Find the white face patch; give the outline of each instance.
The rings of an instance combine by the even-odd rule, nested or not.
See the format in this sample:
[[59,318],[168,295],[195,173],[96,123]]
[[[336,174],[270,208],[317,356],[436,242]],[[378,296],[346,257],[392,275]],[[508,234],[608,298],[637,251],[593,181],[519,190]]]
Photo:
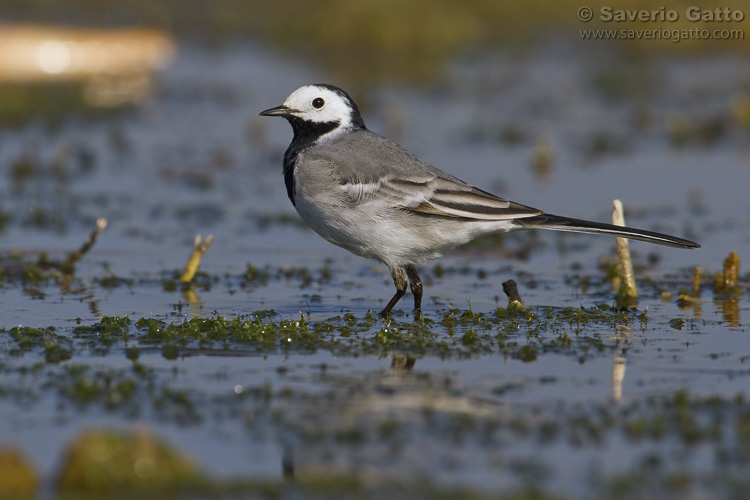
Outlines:
[[339,122],[341,130],[352,126],[351,115],[352,111],[346,99],[330,89],[314,85],[308,85],[295,90],[282,104],[294,111],[294,115],[305,121],[317,123]]

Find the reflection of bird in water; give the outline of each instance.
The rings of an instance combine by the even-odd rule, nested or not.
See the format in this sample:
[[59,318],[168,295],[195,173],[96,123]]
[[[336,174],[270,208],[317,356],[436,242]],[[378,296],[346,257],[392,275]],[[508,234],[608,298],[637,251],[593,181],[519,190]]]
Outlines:
[[292,453],[287,447],[282,454],[282,474],[285,479],[290,480],[294,480],[294,463]]
[[414,367],[416,362],[416,358],[394,354],[391,365],[391,370],[410,370]]
[[617,355],[614,359],[612,374],[613,384],[613,399],[618,402],[622,396],[622,386],[624,379],[626,367],[626,358]]
[[92,300],[88,301],[89,309],[94,317],[99,318],[101,317],[101,312],[98,305],[99,301],[97,300]]

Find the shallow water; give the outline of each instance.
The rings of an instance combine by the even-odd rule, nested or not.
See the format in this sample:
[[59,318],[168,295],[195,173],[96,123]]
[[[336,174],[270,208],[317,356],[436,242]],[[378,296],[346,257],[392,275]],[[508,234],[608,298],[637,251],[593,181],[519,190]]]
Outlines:
[[[555,319],[565,307],[610,306],[615,296],[598,260],[615,255],[611,238],[549,233],[514,233],[497,246],[467,247],[424,267],[426,328],[443,346],[356,349],[260,347],[235,341],[180,344],[176,358],[132,324],[130,339],[105,347],[73,333],[76,325],[95,325],[105,316],[152,318],[177,323],[196,317],[235,317],[273,308],[277,321],[305,318],[312,325],[350,312],[361,323],[369,310],[380,310],[393,292],[386,268],[335,248],[301,225],[286,196],[281,176],[281,156],[292,135],[286,122],[257,117],[259,111],[280,103],[295,87],[326,78],[298,62],[281,62],[257,46],[241,45],[219,51],[184,45],[174,63],[159,75],[157,91],[147,103],[116,117],[87,121],[73,119],[53,131],[33,123],[0,135],[0,210],[11,217],[0,242],[4,265],[17,249],[27,261],[43,252],[58,260],[85,240],[99,216],[110,223],[79,264],[69,290],[49,279],[35,284],[12,279],[2,281],[0,444],[21,446],[51,485],[66,443],[82,429],[94,426],[130,427],[143,421],[219,477],[281,478],[283,460],[293,460],[297,474],[346,471],[376,483],[378,478],[417,479],[503,494],[531,485],[570,498],[661,492],[685,498],[724,484],[718,491],[730,495],[748,461],[748,358],[745,296],[715,296],[706,280],[699,306],[681,310],[676,301],[680,287],[689,287],[693,267],[701,266],[709,279],[732,249],[744,258],[750,241],[749,130],[731,120],[732,104],[747,89],[748,67],[732,57],[644,64],[631,71],[649,73],[642,85],[612,99],[597,78],[613,70],[601,54],[580,57],[570,49],[537,48],[531,56],[482,55],[454,62],[440,81],[423,88],[373,89],[362,106],[369,128],[393,137],[423,159],[499,195],[558,214],[607,221],[615,198],[622,198],[630,225],[697,239],[704,247],[693,252],[632,243],[642,300],[626,320],[597,320],[581,325]],[[440,324],[453,309],[491,316],[507,303],[500,283],[512,278],[541,326],[514,322]],[[52,363],[38,344],[21,354],[11,328],[53,326],[57,335],[71,339],[71,358]],[[75,365],[87,365],[89,385],[106,379],[134,381],[135,396],[122,403],[111,391],[84,402],[76,399]],[[196,233],[215,235],[192,292],[169,286],[186,260]],[[359,328],[350,339],[363,345],[389,329],[408,336],[412,322],[408,295],[393,323],[376,322]],[[700,134],[669,132],[675,115],[697,125],[708,118],[722,123],[721,133],[707,143]],[[534,146],[540,137],[552,146],[549,170],[531,168]],[[10,167],[23,158],[33,162],[33,175],[14,181]],[[134,345],[149,376],[139,379],[125,353]],[[267,273],[267,280],[246,280],[247,264]],[[688,476],[688,487],[669,487],[669,477]],[[643,489],[613,487],[623,476]],[[405,357],[415,360],[412,368],[399,369]],[[334,321],[333,336],[343,333],[341,321]]]

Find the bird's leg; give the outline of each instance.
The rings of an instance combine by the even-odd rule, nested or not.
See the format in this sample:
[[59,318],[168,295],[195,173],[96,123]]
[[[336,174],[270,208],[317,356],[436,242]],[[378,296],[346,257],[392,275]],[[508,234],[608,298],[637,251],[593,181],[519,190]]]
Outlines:
[[412,264],[405,266],[405,269],[409,280],[412,293],[414,297],[414,315],[415,319],[418,319],[421,313],[421,303],[423,292],[423,287],[421,279],[418,274],[416,267]]
[[403,269],[401,266],[390,268],[393,280],[396,287],[396,292],[392,298],[383,310],[379,314],[380,317],[386,317],[399,300],[405,295],[407,287],[407,277]]

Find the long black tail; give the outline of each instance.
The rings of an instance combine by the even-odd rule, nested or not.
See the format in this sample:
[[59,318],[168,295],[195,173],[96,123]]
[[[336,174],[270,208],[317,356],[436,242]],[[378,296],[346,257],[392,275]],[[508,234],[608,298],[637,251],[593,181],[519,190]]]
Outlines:
[[606,234],[658,244],[682,248],[700,248],[699,244],[689,240],[655,232],[603,223],[570,218],[548,214],[543,214],[537,216],[515,219],[514,223],[526,228],[537,228],[553,230],[599,234]]

